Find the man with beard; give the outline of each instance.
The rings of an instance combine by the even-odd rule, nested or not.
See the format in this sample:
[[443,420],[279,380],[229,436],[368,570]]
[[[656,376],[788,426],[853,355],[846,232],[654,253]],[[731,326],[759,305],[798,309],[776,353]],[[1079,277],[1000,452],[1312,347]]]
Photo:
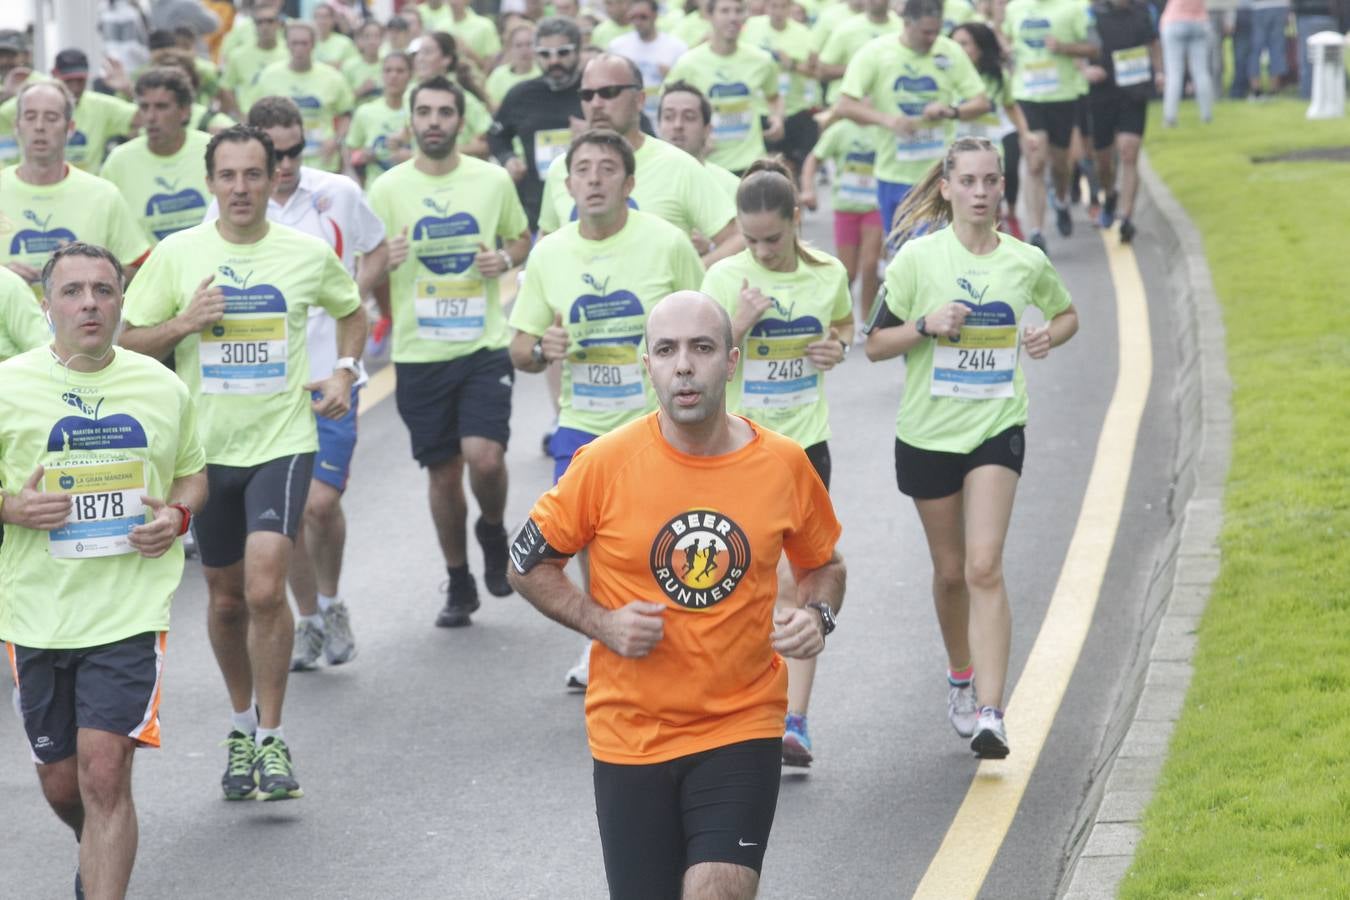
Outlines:
[[[571,19],[556,17],[541,21],[535,36],[535,53],[544,74],[514,86],[503,99],[488,135],[489,152],[510,174],[528,218],[530,231],[537,229],[544,179],[553,161],[564,156],[570,144],[573,129],[581,125],[581,103],[578,93],[582,39],[581,32]],[[524,159],[516,154],[514,142],[518,138],[524,151]]]
[[479,602],[466,551],[467,504],[463,484],[465,468],[482,514],[473,530],[483,550],[485,583],[492,594],[503,597],[512,591],[506,579],[507,537],[502,523],[508,482],[504,456],[509,436],[513,369],[507,350],[510,337],[500,303],[498,277],[523,261],[531,246],[528,223],[509,176],[497,166],[462,155],[455,147],[465,106],[463,89],[439,75],[420,83],[410,96],[411,126],[419,153],[380,176],[369,189],[369,201],[389,235],[390,294],[393,320],[392,357],[397,373],[396,405],[410,433],[414,458],[427,472],[432,517],[449,577],[445,604],[435,623],[441,627],[466,627]]

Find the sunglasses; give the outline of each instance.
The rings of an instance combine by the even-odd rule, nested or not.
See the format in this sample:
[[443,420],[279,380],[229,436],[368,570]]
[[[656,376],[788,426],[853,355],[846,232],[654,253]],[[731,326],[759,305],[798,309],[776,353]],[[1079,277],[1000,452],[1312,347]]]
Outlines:
[[616,98],[625,90],[638,90],[639,86],[635,84],[625,84],[623,85],[608,85],[603,87],[591,89],[582,89],[578,92],[582,102],[591,102],[597,95],[603,99],[610,100]]
[[572,56],[576,51],[575,45],[568,44],[553,48],[539,47],[535,49],[536,56],[546,60],[555,58],[562,59]]
[[255,18],[254,21],[256,25],[276,25],[280,21],[276,18]]
[[274,153],[277,159],[299,158],[303,153],[306,145],[302,142],[285,149],[278,147],[274,147]]

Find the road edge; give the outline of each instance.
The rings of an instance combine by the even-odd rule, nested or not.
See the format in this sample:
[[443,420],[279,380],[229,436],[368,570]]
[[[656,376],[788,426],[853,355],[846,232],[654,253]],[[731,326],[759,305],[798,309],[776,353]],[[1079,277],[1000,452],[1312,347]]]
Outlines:
[[1144,209],[1145,226],[1163,239],[1179,363],[1174,394],[1178,435],[1169,508],[1173,524],[1162,544],[1149,581],[1134,660],[1123,681],[1116,709],[1108,724],[1090,786],[1066,857],[1058,896],[1064,900],[1114,898],[1132,862],[1141,833],[1144,812],[1152,798],[1191,679],[1197,628],[1220,564],[1218,541],[1223,521],[1222,499],[1231,457],[1232,423],[1230,399],[1232,387],[1226,363],[1225,331],[1201,237],[1183,208],[1141,153],[1140,183],[1150,202]]

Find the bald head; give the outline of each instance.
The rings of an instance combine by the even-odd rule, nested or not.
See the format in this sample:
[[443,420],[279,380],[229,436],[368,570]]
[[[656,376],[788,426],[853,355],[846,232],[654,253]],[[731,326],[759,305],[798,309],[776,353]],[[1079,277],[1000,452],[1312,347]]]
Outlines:
[[687,290],[670,294],[657,303],[650,312],[646,325],[646,341],[649,349],[662,338],[672,338],[676,333],[683,334],[693,332],[716,338],[723,353],[729,352],[733,344],[733,334],[730,316],[718,302],[706,294],[697,291]]

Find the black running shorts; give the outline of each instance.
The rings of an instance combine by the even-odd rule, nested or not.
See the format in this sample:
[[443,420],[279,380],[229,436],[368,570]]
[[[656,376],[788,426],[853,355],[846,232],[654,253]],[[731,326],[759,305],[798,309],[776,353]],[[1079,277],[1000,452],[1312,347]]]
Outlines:
[[219,569],[243,560],[247,535],[259,531],[280,533],[293,540],[301,523],[313,470],[315,454],[311,452],[281,457],[255,466],[239,467],[210,464],[206,467],[209,493],[206,505],[194,519],[194,524],[202,565]]
[[611,900],[679,900],[685,870],[698,863],[725,862],[760,871],[776,808],[781,770],[782,741],[778,737],[741,742],[652,765],[618,765],[594,761],[596,809]]
[[515,372],[506,349],[483,350],[455,360],[426,363],[396,363],[396,402],[398,411],[410,433],[412,456],[423,467],[443,464],[461,455],[460,438],[468,436],[485,438],[507,446],[510,434],[511,398]]
[[158,747],[160,743],[159,708],[162,666],[167,636],[165,632],[147,632],[105,645],[78,649],[35,649],[7,643],[6,647],[18,694],[18,705],[34,762],[40,765],[58,762],[76,754],[78,729],[92,729],[132,737],[140,746]]
[[954,453],[922,449],[905,443],[897,438],[895,446],[896,483],[902,493],[915,499],[936,499],[951,496],[962,489],[966,475],[975,468],[988,465],[1001,465],[1021,475],[1025,449],[1024,426],[1013,426],[986,440],[969,453]]
[[1095,149],[1102,150],[1113,146],[1117,133],[1133,134],[1142,137],[1144,133],[1148,100],[1136,100],[1121,92],[1113,92],[1100,96],[1093,95],[1091,102],[1092,111],[1093,143]]
[[1046,102],[1018,101],[1018,105],[1027,121],[1028,129],[1033,132],[1046,132],[1050,146],[1061,149],[1066,149],[1070,146],[1072,133],[1078,118],[1078,100],[1073,100]]

